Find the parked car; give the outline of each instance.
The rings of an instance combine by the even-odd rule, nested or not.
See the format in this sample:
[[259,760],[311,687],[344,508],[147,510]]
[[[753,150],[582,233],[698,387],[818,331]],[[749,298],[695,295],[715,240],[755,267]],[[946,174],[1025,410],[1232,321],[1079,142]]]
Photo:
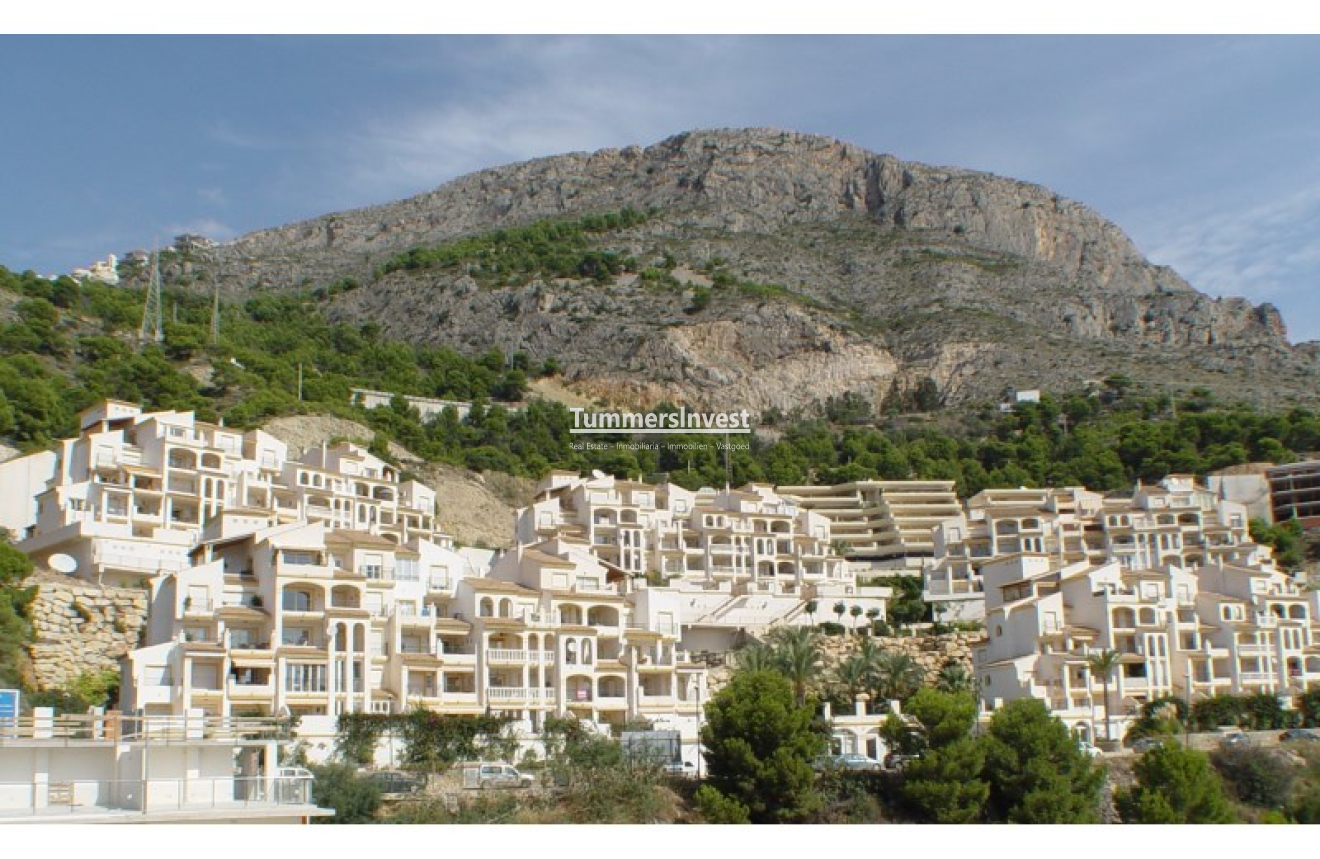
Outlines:
[[490,789],[513,788],[528,788],[536,781],[532,775],[520,773],[513,765],[501,763],[479,763],[465,769],[463,776],[463,784],[465,788]]
[[695,775],[695,766],[692,762],[684,761],[674,761],[663,765],[663,771],[669,775],[691,777]]
[[896,752],[891,752],[884,758],[884,768],[893,771],[900,771],[904,769],[912,762],[920,757],[916,755],[910,755],[900,754]]
[[1084,740],[1078,741],[1079,750],[1091,757],[1100,757],[1103,753],[1101,749],[1089,742]]
[[882,763],[865,755],[858,753],[847,753],[836,756],[837,765],[844,769],[855,771],[873,771],[882,769]]
[[1250,736],[1241,732],[1233,732],[1227,734],[1220,738],[1219,744],[1221,748],[1227,749],[1242,748],[1248,748],[1256,745]]
[[1163,747],[1166,741],[1163,739],[1155,737],[1142,737],[1134,742],[1132,746],[1133,751],[1139,754],[1143,754],[1148,751]]
[[853,771],[870,771],[883,769],[881,762],[859,753],[845,753],[820,756],[813,763],[814,769],[821,770],[832,768]]
[[1307,729],[1295,728],[1287,730],[1280,734],[1279,739],[1282,742],[1320,742],[1320,733]]
[[369,777],[373,784],[375,784],[383,795],[398,795],[415,793],[421,790],[424,785],[424,780],[412,774],[394,771],[380,771],[372,773]]

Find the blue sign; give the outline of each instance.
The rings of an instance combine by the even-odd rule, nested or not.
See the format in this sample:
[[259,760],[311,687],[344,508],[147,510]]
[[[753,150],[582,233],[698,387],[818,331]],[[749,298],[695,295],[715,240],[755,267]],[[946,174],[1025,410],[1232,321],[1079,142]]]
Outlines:
[[19,712],[19,696],[20,694],[18,690],[6,690],[0,689],[0,723],[5,722],[16,723]]

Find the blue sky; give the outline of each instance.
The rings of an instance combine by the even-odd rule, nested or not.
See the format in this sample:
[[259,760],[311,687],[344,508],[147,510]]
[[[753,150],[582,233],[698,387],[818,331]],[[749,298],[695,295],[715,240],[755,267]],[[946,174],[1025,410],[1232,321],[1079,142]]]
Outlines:
[[54,273],[193,230],[220,239],[318,214],[413,195],[471,170],[558,152],[651,143],[684,129],[757,125],[824,134],[907,159],[981,169],[1046,185],[1114,219],[1154,261],[1171,265],[1202,291],[1279,305],[1295,341],[1320,338],[1320,174],[1320,44],[1312,37],[493,37],[9,37],[0,37],[0,103],[6,129],[0,140],[4,203],[0,210],[0,264]]

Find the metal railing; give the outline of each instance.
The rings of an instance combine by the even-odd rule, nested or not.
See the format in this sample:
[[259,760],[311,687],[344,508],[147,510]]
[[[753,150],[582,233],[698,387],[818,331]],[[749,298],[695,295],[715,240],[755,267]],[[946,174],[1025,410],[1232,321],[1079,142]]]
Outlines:
[[153,744],[187,743],[200,740],[229,741],[237,743],[288,739],[291,725],[286,721],[269,717],[226,717],[191,715],[163,716],[139,716],[115,713],[93,715],[25,716],[0,724],[0,746],[33,743],[57,745],[82,744],[89,742],[145,742]]
[[554,701],[556,697],[556,690],[551,688],[517,687],[487,687],[486,692],[486,698],[490,701],[523,701],[527,702],[544,701]]
[[96,553],[93,558],[93,563],[117,569],[126,569],[142,571],[178,572],[188,567],[188,563],[183,560],[176,560],[156,558],[148,556],[139,556],[108,553]]
[[0,819],[15,814],[50,815],[74,815],[110,811],[155,812],[239,809],[267,806],[304,806],[312,804],[312,777],[271,776],[128,780],[98,779],[40,782],[0,782]]

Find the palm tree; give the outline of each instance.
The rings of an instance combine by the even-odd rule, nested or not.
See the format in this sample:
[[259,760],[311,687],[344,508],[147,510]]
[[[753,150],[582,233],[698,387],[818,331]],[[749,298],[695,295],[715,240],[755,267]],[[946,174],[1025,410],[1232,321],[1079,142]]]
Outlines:
[[973,678],[963,664],[950,660],[940,670],[936,683],[938,689],[951,694],[968,693],[973,692]]
[[799,705],[805,704],[807,689],[820,673],[821,661],[818,633],[810,627],[779,627],[770,634],[778,667],[793,685],[796,699]]
[[850,700],[855,700],[862,692],[868,692],[871,685],[872,673],[872,667],[861,653],[855,653],[842,661],[835,667],[834,676],[837,683],[848,696]]
[[833,609],[834,613],[839,617],[839,622],[841,624],[842,618],[847,610],[847,606],[841,601],[834,604]]
[[853,631],[856,632],[857,625],[857,621],[863,614],[863,610],[861,606],[857,605],[854,605],[850,608],[849,613],[853,619]]
[[875,621],[879,619],[881,613],[879,608],[873,607],[866,611],[866,616],[872,627],[874,627]]
[[753,672],[757,671],[778,670],[777,653],[770,647],[757,641],[743,647],[735,652],[734,656],[736,666],[739,671]]
[[902,702],[915,693],[925,681],[925,671],[911,655],[901,651],[883,651],[877,656],[876,665],[877,690],[883,698]]
[[819,606],[818,601],[813,599],[806,602],[805,611],[811,620],[812,627],[816,627],[816,623],[814,616]]
[[1111,649],[1093,653],[1087,657],[1087,664],[1093,678],[1097,676],[1101,678],[1103,686],[1106,729],[1106,740],[1113,741],[1113,733],[1110,712],[1110,704],[1109,685],[1114,671],[1120,663],[1120,654],[1116,651]]

